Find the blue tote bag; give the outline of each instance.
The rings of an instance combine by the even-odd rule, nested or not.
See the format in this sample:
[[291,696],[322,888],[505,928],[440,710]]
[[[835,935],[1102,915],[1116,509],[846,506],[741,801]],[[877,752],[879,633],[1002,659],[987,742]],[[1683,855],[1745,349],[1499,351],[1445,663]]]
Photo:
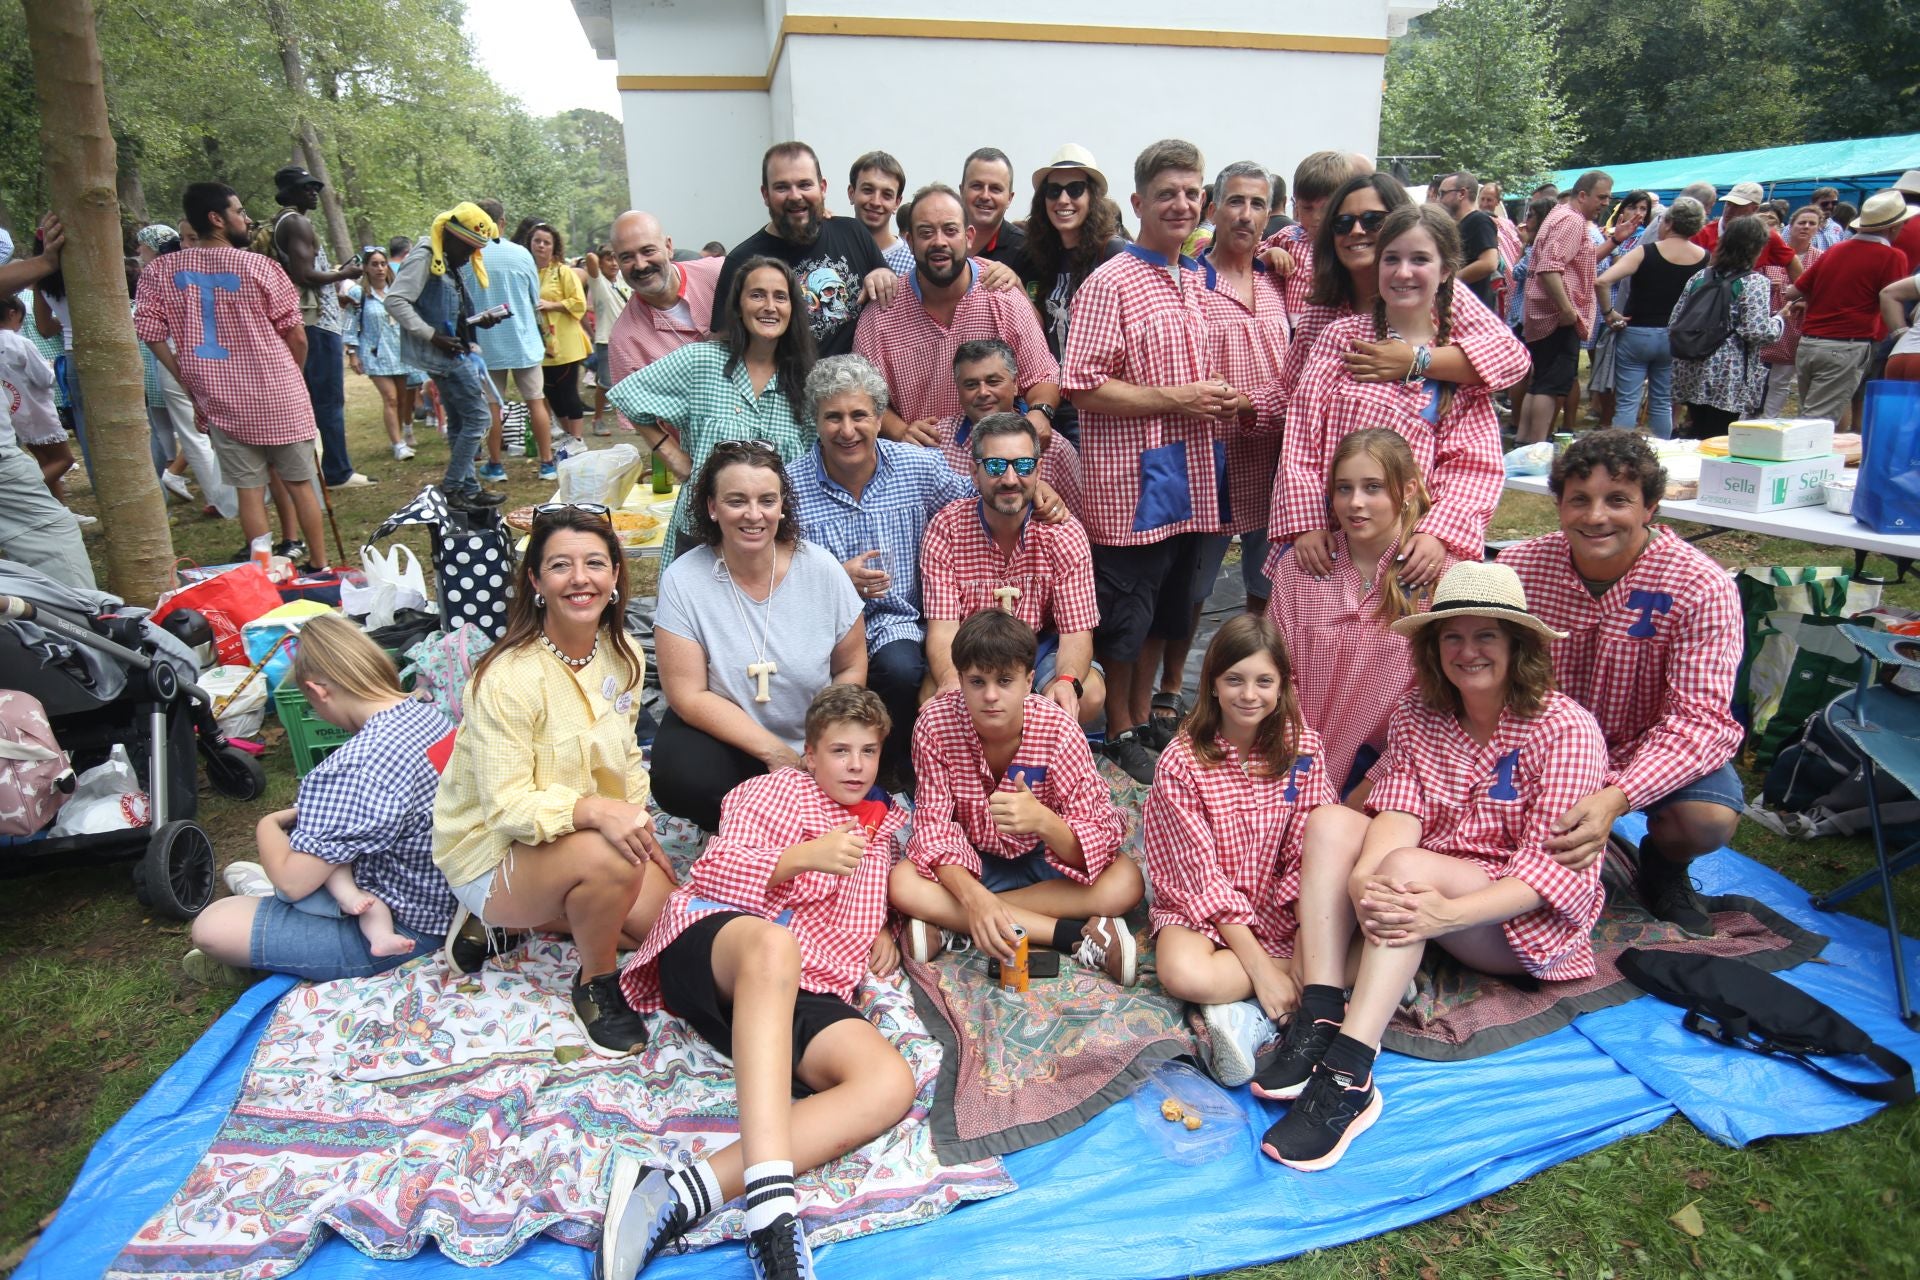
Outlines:
[[1886,534],[1920,534],[1920,382],[1881,380],[1867,382],[1864,396],[1862,460],[1852,511],[1857,521],[1876,532]]

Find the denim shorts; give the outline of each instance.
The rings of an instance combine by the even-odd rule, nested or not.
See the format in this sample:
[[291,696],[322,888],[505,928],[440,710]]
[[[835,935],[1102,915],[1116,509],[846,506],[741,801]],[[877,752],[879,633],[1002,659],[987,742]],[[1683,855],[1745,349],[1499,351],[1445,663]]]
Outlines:
[[1740,778],[1734,766],[1729,762],[1713,772],[1684,785],[1645,807],[1644,812],[1651,816],[1676,802],[1697,801],[1715,804],[1743,814],[1747,807]]
[[1064,872],[1047,860],[1045,845],[1037,846],[1019,858],[1007,859],[983,854],[980,858],[982,869],[980,879],[983,887],[996,894],[1030,886],[1046,881],[1068,879]]
[[473,917],[485,924],[484,909],[492,888],[497,868],[486,871],[467,883],[450,887],[457,902],[468,910]]
[[[416,941],[415,951],[387,957],[373,957],[356,918],[315,915],[274,897],[258,898],[250,939],[250,965],[255,969],[319,981],[365,977],[380,973],[423,955],[431,955],[441,940],[396,924],[396,931]],[[315,893],[332,902],[324,887]]]
[[[1052,631],[1040,634],[1038,641],[1034,680],[1032,686],[1032,691],[1043,696],[1054,681],[1057,666],[1059,635]],[[1098,673],[1104,674],[1101,664],[1096,661],[1090,664],[1089,674]]]

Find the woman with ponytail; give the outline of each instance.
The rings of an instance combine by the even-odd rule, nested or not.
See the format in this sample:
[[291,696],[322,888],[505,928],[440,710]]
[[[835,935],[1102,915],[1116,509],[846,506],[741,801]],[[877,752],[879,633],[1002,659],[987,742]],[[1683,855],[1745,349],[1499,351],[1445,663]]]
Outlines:
[[[1435,353],[1455,342],[1460,325],[1471,315],[1491,316],[1466,289],[1455,289],[1461,246],[1455,221],[1440,207],[1406,205],[1383,217],[1376,237],[1377,287],[1368,310],[1336,321],[1323,332],[1291,398],[1270,534],[1275,544],[1291,541],[1300,570],[1320,578],[1333,572],[1332,528],[1325,498],[1333,453],[1345,435],[1369,428],[1390,428],[1407,438],[1433,504],[1399,548],[1401,583],[1410,590],[1431,587],[1450,557],[1480,559],[1486,529],[1500,496],[1504,475],[1499,429],[1488,388],[1512,385],[1530,367],[1524,346],[1505,328],[1475,339],[1468,354],[1479,381],[1455,381]],[[1353,352],[1400,354],[1397,378],[1383,382],[1355,368]],[[1277,581],[1280,565],[1270,558],[1268,575]]]
[[1394,621],[1426,610],[1431,590],[1409,588],[1399,575],[1402,550],[1432,506],[1413,453],[1404,436],[1387,428],[1370,428],[1343,437],[1335,449],[1325,497],[1337,527],[1328,544],[1333,571],[1317,577],[1305,571],[1298,556],[1283,557],[1267,611],[1293,658],[1301,715],[1323,738],[1326,772],[1343,797],[1356,807],[1365,799],[1365,773],[1384,745],[1387,719],[1413,682],[1406,641],[1389,629]]

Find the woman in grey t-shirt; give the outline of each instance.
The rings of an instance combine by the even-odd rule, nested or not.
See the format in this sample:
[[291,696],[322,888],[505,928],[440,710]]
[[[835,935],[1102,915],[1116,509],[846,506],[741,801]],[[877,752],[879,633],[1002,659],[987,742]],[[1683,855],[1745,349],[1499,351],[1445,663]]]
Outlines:
[[702,546],[679,557],[662,574],[655,627],[658,669],[669,707],[653,746],[653,794],[665,811],[717,831],[722,797],[746,778],[800,762],[806,710],[815,694],[831,683],[865,685],[868,665],[862,604],[845,570],[829,553],[800,539],[791,488],[777,452],[759,441],[734,441],[717,445],[699,474],[687,514]]

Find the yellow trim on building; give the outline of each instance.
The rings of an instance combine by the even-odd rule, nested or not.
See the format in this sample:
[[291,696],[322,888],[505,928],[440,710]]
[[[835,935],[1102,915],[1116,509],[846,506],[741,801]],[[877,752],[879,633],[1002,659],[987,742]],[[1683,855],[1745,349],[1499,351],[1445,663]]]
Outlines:
[[620,75],[615,80],[622,91],[768,91],[789,35],[1013,41],[1350,54],[1385,56],[1390,42],[1383,38],[1327,36],[1299,34],[1013,22],[972,22],[963,20],[789,15],[785,17],[764,75]]

